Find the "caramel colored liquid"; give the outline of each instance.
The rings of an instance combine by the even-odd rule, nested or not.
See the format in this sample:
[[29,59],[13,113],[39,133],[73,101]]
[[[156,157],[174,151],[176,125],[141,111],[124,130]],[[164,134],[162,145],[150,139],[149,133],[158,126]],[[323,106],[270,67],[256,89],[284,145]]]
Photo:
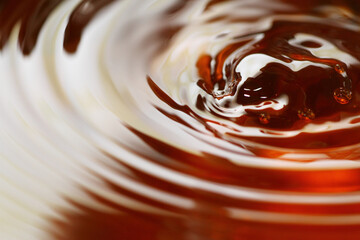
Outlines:
[[40,231],[47,240],[348,240],[360,239],[360,83],[360,2],[353,0],[153,0],[84,0],[75,2],[55,0],[0,0],[0,68],[3,74],[0,103],[0,236],[12,236],[4,239],[35,239]]
[[[224,118],[232,121],[241,126],[265,129],[269,130],[292,131],[302,129],[308,124],[323,125],[332,122],[339,122],[344,119],[358,116],[360,110],[359,89],[359,77],[360,67],[359,62],[344,62],[337,58],[336,53],[328,57],[324,56],[315,56],[318,51],[330,51],[329,46],[351,56],[355,59],[359,59],[358,43],[360,39],[358,32],[330,24],[333,19],[322,23],[287,21],[274,21],[271,28],[263,33],[262,39],[251,45],[243,46],[249,43],[251,36],[238,36],[240,40],[234,39],[234,43],[221,50],[216,56],[203,55],[198,60],[197,65],[199,77],[198,85],[209,94],[220,100],[225,107],[269,105],[258,110],[254,108],[245,110],[244,114],[238,117]],[[302,133],[294,137],[281,139],[269,137],[255,137],[241,136],[241,138],[264,144],[285,148],[311,149],[340,147],[359,143],[359,126],[350,126],[345,129],[321,133],[315,132]],[[241,73],[236,72],[236,66],[247,57],[255,54],[270,57],[277,61],[270,61],[263,64],[255,76],[242,79]],[[272,109],[271,102],[282,96],[288,99],[287,105],[279,110]],[[204,105],[209,104],[199,96],[197,104],[199,109],[204,111]],[[242,51],[230,62],[227,58],[240,49]],[[292,67],[298,63],[307,65],[299,69]],[[326,41],[326,46],[315,40],[318,38]],[[300,35],[309,36],[309,40],[305,39],[297,39]],[[260,57],[257,61],[266,61]],[[254,38],[260,33],[253,33]]]

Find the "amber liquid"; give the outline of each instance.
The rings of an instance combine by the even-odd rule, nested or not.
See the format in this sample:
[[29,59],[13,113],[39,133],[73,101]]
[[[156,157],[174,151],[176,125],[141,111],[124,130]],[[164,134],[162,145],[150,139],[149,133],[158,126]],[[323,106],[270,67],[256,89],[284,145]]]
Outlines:
[[[197,64],[199,75],[198,85],[209,94],[213,94],[215,85],[221,90],[225,90],[226,82],[234,82],[233,87],[227,94],[232,97],[231,101],[243,106],[254,105],[271,100],[283,95],[288,96],[289,101],[286,107],[280,110],[275,110],[269,107],[261,110],[247,110],[246,114],[231,120],[242,126],[266,128],[270,134],[272,130],[291,131],[301,129],[309,123],[319,125],[329,122],[338,122],[343,119],[358,116],[360,110],[359,89],[359,76],[360,68],[359,64],[347,65],[337,59],[316,57],[308,49],[313,49],[321,48],[321,43],[308,41],[300,43],[307,49],[300,48],[289,44],[289,40],[293,38],[298,32],[321,37],[329,41],[355,58],[359,59],[358,43],[360,39],[359,33],[338,27],[315,23],[278,21],[273,24],[272,28],[265,32],[264,38],[244,54],[240,56],[231,64],[225,66],[225,74],[223,74],[223,67],[225,59],[237,49],[248,42],[248,40],[241,40],[225,48],[214,58],[208,55],[200,57]],[[302,133],[295,137],[283,139],[267,137],[242,137],[245,139],[260,143],[286,148],[307,149],[331,148],[351,145],[359,143],[360,137],[359,127],[355,126],[348,129],[322,133]],[[253,78],[249,78],[236,90],[236,86],[241,80],[239,73],[234,73],[235,66],[246,56],[255,53],[259,53],[279,59],[285,63],[293,61],[309,61],[315,64],[324,65],[311,65],[298,71],[293,71],[283,64],[279,63],[270,63],[261,69],[261,74]],[[199,109],[204,109],[204,100],[199,96],[197,105]],[[215,67],[211,68],[211,61],[215,61]],[[351,123],[356,123],[358,119],[354,119]]]
[[[252,7],[265,9],[264,16],[272,20],[267,30],[250,32],[233,37],[229,43],[214,55],[205,51],[191,68],[196,74],[195,81],[200,92],[192,106],[178,103],[149,75],[143,79],[149,91],[172,111],[153,106],[164,116],[188,130],[197,131],[191,124],[178,115],[185,115],[202,124],[211,136],[247,150],[250,154],[238,155],[244,162],[263,157],[275,163],[285,153],[324,153],[332,160],[357,160],[360,155],[357,149],[360,142],[360,19],[360,2],[353,0],[264,0],[264,5]],[[144,171],[123,160],[124,156],[114,156],[99,147],[98,151],[104,154],[112,170],[128,180],[154,190],[191,200],[192,207],[186,208],[156,199],[113,182],[102,175],[89,173],[113,194],[133,200],[133,204],[113,200],[91,190],[91,186],[79,185],[89,199],[112,210],[95,209],[83,202],[70,199],[64,199],[74,210],[56,209],[61,218],[49,219],[52,227],[47,230],[55,239],[62,240],[284,240],[360,240],[360,202],[351,198],[346,202],[340,198],[360,192],[360,168],[307,168],[307,163],[321,159],[310,160],[305,158],[296,159],[302,166],[298,168],[276,168],[236,163],[225,157],[205,151],[196,153],[179,148],[168,142],[159,140],[127,124],[128,130],[137,140],[132,148],[119,142],[118,146],[133,154],[135,161],[139,158],[189,179],[186,185],[173,181],[174,175],[165,180],[159,175]],[[19,45],[24,55],[31,54],[43,23],[60,1],[38,0],[0,2],[0,47],[4,47],[14,26],[20,21]],[[62,46],[68,54],[76,54],[83,32],[100,10],[114,0],[83,0],[73,11],[67,22]],[[155,35],[160,38],[165,49],[183,28],[182,22],[167,26],[166,22],[201,1],[179,1],[157,18],[165,17],[164,25]],[[255,136],[239,133],[223,134],[213,129],[209,123],[220,126],[225,121],[229,121],[244,129],[260,129],[266,136]],[[235,16],[230,12],[208,20],[203,24],[217,23],[225,24],[257,22],[259,18]],[[252,65],[237,69],[250,56],[273,59],[260,67],[256,73],[245,79],[245,73]],[[225,4],[239,3],[243,1],[213,0],[204,2],[203,15]],[[348,119],[352,119],[344,128],[340,127],[328,131],[318,130],[319,126],[341,124]],[[246,110],[239,116],[229,117],[221,112],[240,107]],[[140,208],[137,204],[164,210],[165,214]],[[285,99],[286,104],[278,110],[270,106],[279,104],[280,98]],[[289,137],[277,137],[294,131],[300,132]],[[212,185],[213,189],[202,187],[203,181]],[[216,117],[217,121],[206,118],[203,113]],[[280,195],[284,199],[260,197]],[[139,142],[147,145],[146,149],[136,146]],[[212,104],[219,109],[215,111],[208,107]],[[235,190],[242,193],[240,197],[233,194]],[[230,186],[221,191],[214,191],[224,186]],[[278,8],[282,3],[288,8]],[[135,31],[137,27],[130,26],[131,31]],[[133,79],[126,79],[131,85]],[[303,36],[311,36],[309,41]],[[252,41],[260,36],[259,41]],[[227,37],[220,34],[218,38]]]

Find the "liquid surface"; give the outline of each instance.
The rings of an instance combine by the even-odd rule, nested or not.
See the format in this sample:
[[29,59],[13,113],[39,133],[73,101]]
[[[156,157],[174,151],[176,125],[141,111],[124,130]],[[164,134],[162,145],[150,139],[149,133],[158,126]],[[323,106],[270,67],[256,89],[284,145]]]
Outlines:
[[[226,120],[231,121],[243,127],[251,127],[264,130],[264,136],[254,137],[248,137],[246,131],[239,136],[253,141],[288,148],[330,148],[359,143],[357,128],[344,121],[346,118],[355,119],[359,116],[358,83],[359,67],[357,47],[357,43],[360,39],[357,32],[334,26],[338,22],[325,19],[322,23],[285,21],[281,20],[273,22],[273,26],[267,31],[244,36],[234,36],[234,43],[224,48],[213,58],[207,54],[200,57],[197,64],[200,80],[196,83],[213,98],[199,94],[197,105],[200,110],[207,111]],[[326,132],[317,132],[318,126],[343,121],[343,126]],[[290,138],[278,138],[287,132],[300,130],[309,128],[307,135],[299,134]],[[266,136],[266,130],[276,131],[276,137],[271,137],[272,132]],[[348,48],[342,47],[346,43]]]
[[0,66],[1,78],[0,101],[0,239],[13,240],[99,240],[126,239],[133,240],[276,240],[280,239],[303,240],[355,240],[360,238],[360,165],[359,161],[360,127],[360,17],[360,4],[350,0],[306,0],[302,1],[280,0],[194,0],[190,1],[98,0],[6,0],[0,2]]

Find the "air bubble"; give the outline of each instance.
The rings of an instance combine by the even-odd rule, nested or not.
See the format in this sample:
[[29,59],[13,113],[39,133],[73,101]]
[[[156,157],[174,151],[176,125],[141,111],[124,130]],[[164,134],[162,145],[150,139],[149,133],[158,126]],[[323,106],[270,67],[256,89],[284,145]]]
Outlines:
[[349,90],[344,89],[346,88],[340,87],[335,90],[333,94],[334,98],[338,103],[343,104],[348,104],[352,98],[352,92]]
[[312,110],[308,108],[304,108],[303,110],[299,110],[298,113],[298,115],[299,119],[307,121],[311,121],[311,120],[315,119],[315,114]]
[[266,113],[261,113],[259,117],[259,120],[261,124],[268,124],[270,121],[270,115]]
[[334,68],[337,73],[341,74],[341,75],[345,73],[345,69],[338,64],[336,64]]

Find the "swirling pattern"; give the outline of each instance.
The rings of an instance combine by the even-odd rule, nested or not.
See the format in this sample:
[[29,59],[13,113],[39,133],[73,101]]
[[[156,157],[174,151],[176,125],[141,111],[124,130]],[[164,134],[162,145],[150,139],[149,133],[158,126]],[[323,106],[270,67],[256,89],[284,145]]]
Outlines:
[[[177,239],[181,240],[236,239],[246,240],[269,239],[358,239],[360,235],[360,185],[358,100],[359,42],[359,4],[354,1],[341,1],[241,0],[235,1],[197,0],[189,1],[81,0],[62,1],[40,0],[9,0],[0,2],[0,70],[1,74],[0,108],[0,239],[10,240],[55,239],[79,240],[86,239]],[[319,75],[330,76],[328,82],[318,81],[310,91],[298,78],[315,78]],[[330,95],[321,104],[312,104],[307,99],[322,99],[324,90]],[[274,86],[267,82],[274,75],[275,86],[280,86],[281,94],[273,94]]]

